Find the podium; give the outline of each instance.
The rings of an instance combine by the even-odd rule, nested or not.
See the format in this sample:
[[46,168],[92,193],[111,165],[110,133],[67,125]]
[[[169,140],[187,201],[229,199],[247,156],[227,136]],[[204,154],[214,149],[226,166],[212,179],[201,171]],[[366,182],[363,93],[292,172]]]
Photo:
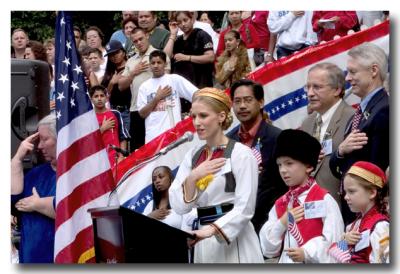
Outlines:
[[133,211],[127,208],[117,206],[113,207],[92,208],[88,210],[92,217],[94,233],[95,243],[96,263],[189,263],[189,257],[190,251],[187,244],[187,238],[194,238],[194,236],[188,233],[165,224],[159,221]]

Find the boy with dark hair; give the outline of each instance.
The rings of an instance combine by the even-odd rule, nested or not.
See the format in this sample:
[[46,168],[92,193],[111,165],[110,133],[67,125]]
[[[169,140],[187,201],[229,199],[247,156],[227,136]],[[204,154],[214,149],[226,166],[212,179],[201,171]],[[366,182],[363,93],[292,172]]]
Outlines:
[[138,92],[137,105],[140,115],[145,121],[145,142],[147,143],[165,131],[175,126],[181,119],[181,106],[179,98],[182,97],[191,102],[193,93],[198,90],[193,84],[181,76],[176,74],[166,74],[165,72],[167,61],[167,55],[162,51],[156,50],[150,53],[150,68],[152,73],[152,77],[143,83],[140,87]]
[[269,213],[268,220],[260,230],[260,241],[264,257],[275,257],[280,256],[279,263],[328,263],[332,262],[327,252],[331,244],[340,240],[344,225],[338,205],[331,195],[324,189],[320,187],[310,175],[317,165],[321,144],[313,137],[304,131],[288,129],[282,131],[277,140],[274,157],[278,166],[281,177],[289,188],[289,191],[278,199]]
[[120,113],[116,110],[110,110],[106,108],[107,96],[107,92],[105,88],[101,85],[97,85],[92,87],[89,92],[91,100],[95,110],[97,119],[99,124],[103,142],[107,150],[111,166],[112,167],[116,164],[115,160],[117,157],[117,163],[123,159],[123,155],[120,154],[116,155],[117,152],[111,147],[114,146],[126,150],[127,148],[127,141],[130,137],[128,133],[123,125],[123,121]]

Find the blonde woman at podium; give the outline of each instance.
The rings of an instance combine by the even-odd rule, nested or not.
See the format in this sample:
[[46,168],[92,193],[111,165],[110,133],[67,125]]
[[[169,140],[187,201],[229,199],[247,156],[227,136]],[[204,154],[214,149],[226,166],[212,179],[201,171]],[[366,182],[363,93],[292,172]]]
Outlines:
[[171,226],[180,229],[182,224],[182,216],[178,214],[173,210],[171,208],[169,200],[169,196],[168,191],[171,185],[173,178],[171,169],[167,166],[159,166],[154,169],[152,173],[152,180],[153,202],[153,211],[146,216],[153,218]]
[[192,148],[186,155],[169,190],[170,203],[173,210],[182,215],[189,213],[194,207],[197,211],[197,220],[194,224],[192,233],[197,237],[190,243],[194,248],[194,263],[264,263],[258,238],[253,226],[250,221],[254,213],[258,180],[258,168],[256,160],[249,148],[226,137],[223,132],[232,124],[231,101],[228,95],[216,88],[203,88],[194,94],[192,103],[191,116],[200,141],[205,140],[206,144]]

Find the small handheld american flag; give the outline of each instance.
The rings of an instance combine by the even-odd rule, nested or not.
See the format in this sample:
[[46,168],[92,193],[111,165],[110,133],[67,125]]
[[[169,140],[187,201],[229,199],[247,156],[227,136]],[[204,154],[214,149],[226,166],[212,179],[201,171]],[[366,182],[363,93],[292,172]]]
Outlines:
[[262,156],[260,150],[260,141],[259,138],[257,144],[253,147],[251,148],[252,152],[255,157],[257,161],[257,163],[259,166],[262,162]]
[[329,248],[328,250],[328,254],[336,260],[337,262],[342,263],[349,263],[349,262],[351,258],[350,250],[346,241],[344,239],[340,241],[332,244]]
[[288,212],[288,230],[289,232],[295,239],[299,247],[303,245],[304,242],[301,234],[298,228],[297,224],[293,215],[289,210]]

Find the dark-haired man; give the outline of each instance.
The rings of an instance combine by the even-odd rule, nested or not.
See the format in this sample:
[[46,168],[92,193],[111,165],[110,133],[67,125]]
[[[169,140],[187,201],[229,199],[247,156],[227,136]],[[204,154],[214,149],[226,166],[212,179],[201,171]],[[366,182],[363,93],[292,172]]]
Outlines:
[[[144,119],[139,114],[137,106],[137,99],[139,88],[141,84],[152,77],[152,75],[149,64],[149,59],[150,53],[156,50],[150,43],[149,38],[149,34],[143,28],[135,28],[131,34],[131,39],[135,47],[139,53],[129,58],[125,66],[125,69],[121,77],[118,82],[118,86],[120,90],[128,89],[129,85],[132,93],[130,106],[131,118],[130,130],[131,140],[131,144],[130,148],[132,152],[145,144],[145,130]],[[170,60],[167,56],[166,72],[169,73],[170,69]]]
[[257,159],[261,153],[261,159],[259,160],[259,180],[255,213],[252,220],[257,233],[268,218],[268,213],[277,198],[284,194],[287,188],[280,176],[277,165],[273,160],[273,154],[275,147],[276,140],[281,130],[266,121],[267,117],[263,111],[264,103],[264,91],[261,85],[250,80],[243,79],[234,83],[231,87],[231,97],[233,104],[233,109],[236,116],[240,122],[240,126],[229,133],[228,137],[241,142],[251,148],[255,154]]

